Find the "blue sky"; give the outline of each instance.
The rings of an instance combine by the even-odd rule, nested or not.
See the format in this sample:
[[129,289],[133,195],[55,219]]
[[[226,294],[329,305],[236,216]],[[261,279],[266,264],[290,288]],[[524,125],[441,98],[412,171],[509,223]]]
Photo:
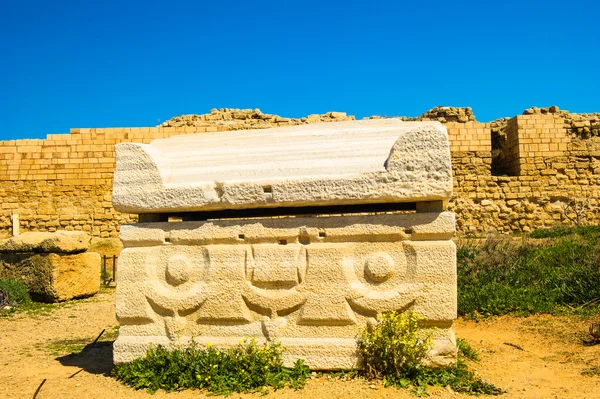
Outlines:
[[418,115],[437,105],[472,106],[477,119],[483,121],[519,114],[527,107],[556,105],[574,112],[600,112],[600,1],[438,1],[220,1],[78,1],[0,0],[0,140],[19,138],[41,138],[50,133],[65,133],[72,127],[153,126],[178,114],[207,112],[212,108],[259,108],[264,112],[294,117],[330,111],[344,111],[359,117],[371,115]]

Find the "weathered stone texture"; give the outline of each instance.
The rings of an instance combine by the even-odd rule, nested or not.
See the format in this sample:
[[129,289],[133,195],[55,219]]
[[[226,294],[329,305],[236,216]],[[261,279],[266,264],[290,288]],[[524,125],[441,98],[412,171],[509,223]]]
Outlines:
[[[533,109],[513,118],[504,118],[488,123],[476,122],[469,108],[437,107],[419,117],[404,120],[437,120],[445,124],[449,135],[454,181],[454,194],[449,207],[457,213],[458,229],[465,232],[508,231],[527,231],[535,228],[569,222],[575,215],[573,208],[585,203],[579,219],[587,223],[600,223],[599,202],[600,118],[599,114],[572,114],[554,107]],[[124,142],[148,143],[157,138],[166,138],[175,135],[284,126],[351,119],[334,113],[310,116],[296,120],[263,114],[256,110],[221,109],[204,115],[178,117],[162,126],[142,128],[71,129],[71,134],[51,134],[44,140],[0,141],[0,237],[12,235],[12,215],[19,214],[21,231],[82,230],[96,237],[117,237],[120,225],[138,221],[136,216],[115,212],[111,202],[112,179],[115,165],[114,144]]]
[[455,246],[451,240],[454,233],[454,215],[448,212],[435,213],[332,217],[304,217],[172,223],[144,223],[122,227],[121,237],[126,247],[119,259],[119,282],[117,286],[117,316],[121,325],[119,337],[114,346],[115,363],[129,361],[144,354],[149,344],[175,345],[188,343],[192,337],[197,343],[224,346],[236,345],[243,337],[256,337],[260,342],[277,340],[285,346],[284,362],[290,366],[296,358],[304,358],[311,367],[321,369],[353,368],[358,360],[356,337],[381,312],[391,310],[414,311],[423,316],[435,339],[431,356],[434,362],[443,363],[454,357],[456,349],[452,327],[456,314],[456,261]]
[[34,299],[46,302],[56,302],[94,295],[100,290],[100,255],[91,251],[78,254],[34,253],[20,253],[0,254],[0,278],[16,279],[23,282]]
[[452,195],[452,171],[446,130],[439,122],[404,122],[397,119],[386,119],[322,124],[240,132],[209,133],[200,135],[183,135],[146,144],[126,143],[117,145],[117,164],[113,194],[113,205],[118,211],[136,213],[175,211],[184,212],[208,210],[297,206],[317,206],[382,202],[432,201],[448,198]]
[[8,239],[0,240],[0,278],[16,279],[24,283],[34,299],[47,302],[54,302],[94,295],[100,290],[100,254],[92,252],[86,252],[90,245],[91,238],[87,233],[71,231],[58,231],[53,233],[45,232],[34,232],[24,233]]
[[54,233],[44,232],[30,232],[21,234],[5,240],[0,240],[0,253],[22,253],[26,252],[43,253],[53,253],[57,252],[67,254],[85,252],[89,247],[91,238],[88,234],[78,231],[58,231]]

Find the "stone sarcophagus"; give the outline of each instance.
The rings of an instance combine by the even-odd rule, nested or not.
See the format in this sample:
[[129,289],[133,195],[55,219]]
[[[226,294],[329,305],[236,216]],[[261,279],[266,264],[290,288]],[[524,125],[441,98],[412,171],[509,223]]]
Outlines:
[[434,339],[429,358],[440,364],[455,358],[456,348],[452,327],[456,316],[456,250],[451,239],[455,230],[454,214],[443,211],[453,189],[449,145],[445,128],[437,122],[405,122],[395,119],[388,119],[295,126],[275,129],[178,136],[145,144],[118,144],[113,200],[116,210],[139,214],[139,223],[121,227],[121,238],[125,247],[119,258],[116,309],[121,328],[113,349],[116,364],[142,356],[150,344],[172,346],[194,342],[228,347],[246,338],[280,342],[286,349],[284,360],[289,366],[299,357],[314,369],[349,369],[358,365],[357,336],[384,311],[414,311],[423,318],[423,329],[430,331]]

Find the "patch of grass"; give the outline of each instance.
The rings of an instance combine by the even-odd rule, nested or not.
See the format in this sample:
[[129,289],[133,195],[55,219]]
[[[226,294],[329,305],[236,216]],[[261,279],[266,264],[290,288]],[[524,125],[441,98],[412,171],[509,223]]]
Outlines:
[[90,343],[89,339],[82,338],[76,339],[63,340],[50,343],[46,346],[49,352],[53,356],[58,356],[66,354],[79,353],[83,350],[86,345]]
[[74,306],[76,302],[74,301],[68,301],[56,303],[50,303],[32,302],[26,306],[18,310],[25,312],[29,316],[35,317],[38,316],[47,316],[51,314],[55,310],[61,308],[70,308]]
[[458,352],[459,356],[461,356],[466,359],[477,362],[480,360],[479,355],[475,349],[471,347],[469,343],[465,339],[461,338],[457,338],[456,342],[457,344]]
[[[17,313],[24,314],[31,317],[44,316],[49,316],[55,309],[71,308],[77,304],[105,301],[104,299],[100,299],[97,294],[96,296],[74,299],[56,303],[36,302],[32,300],[17,307],[12,309],[10,312],[4,312],[0,313],[0,316],[6,316]],[[101,289],[100,294],[111,291]],[[70,314],[69,318],[75,318],[76,316]]]
[[325,375],[327,379],[335,379],[343,381],[347,381],[352,380],[358,377],[359,377],[359,371],[355,369],[351,369],[353,370],[343,370],[327,372],[323,373],[324,372],[317,373],[317,375],[321,376]]
[[106,329],[100,340],[103,341],[114,341],[118,337],[120,325],[116,325]]
[[14,306],[19,307],[28,305],[32,302],[27,289],[24,284],[17,280],[9,279],[0,279],[0,289],[8,293],[8,299]]
[[[585,313],[597,313],[600,308],[598,304],[600,300],[600,259],[600,229],[595,226],[573,228],[569,234],[538,244],[525,240],[519,243],[505,237],[492,237],[481,243],[468,243],[458,248],[458,314],[469,317],[499,315],[511,313],[523,314],[576,312]],[[563,231],[558,228],[552,231]]]
[[[485,381],[478,376],[465,364],[463,360],[459,359],[454,365],[436,368],[421,368],[412,381],[413,387],[413,393],[419,394],[424,391],[423,387],[429,386],[446,387],[450,387],[453,391],[463,393],[475,395],[499,395],[506,392],[492,384]],[[428,395],[419,395],[423,397]]]
[[162,389],[168,392],[191,388],[205,389],[214,394],[225,395],[235,392],[251,392],[264,391],[267,386],[277,389],[287,386],[297,389],[303,387],[309,374],[309,368],[299,359],[291,370],[283,367],[282,358],[283,348],[278,344],[265,345],[259,348],[255,340],[250,340],[228,350],[220,350],[213,347],[201,347],[193,343],[185,349],[169,350],[161,346],[151,348],[145,357],[117,366],[113,369],[113,376],[119,381],[136,389],[145,389],[152,392]]
[[424,362],[431,344],[431,339],[422,337],[418,327],[419,317],[415,314],[400,314],[392,312],[382,315],[379,322],[374,328],[365,330],[358,341],[363,360],[363,375],[370,379],[382,379],[385,386],[394,386],[398,388],[410,388],[411,392],[418,396],[429,396],[427,386],[451,387],[456,392],[472,394],[482,394],[497,395],[504,391],[484,381],[468,368],[462,359],[458,360],[456,364],[444,367],[426,367]]
[[563,237],[574,234],[584,235],[591,234],[596,234],[600,233],[600,226],[556,226],[551,228],[540,228],[533,231],[529,233],[529,237],[538,239],[543,238],[558,238]]
[[581,375],[588,376],[600,376],[600,367],[598,366],[593,366],[583,370],[581,373]]

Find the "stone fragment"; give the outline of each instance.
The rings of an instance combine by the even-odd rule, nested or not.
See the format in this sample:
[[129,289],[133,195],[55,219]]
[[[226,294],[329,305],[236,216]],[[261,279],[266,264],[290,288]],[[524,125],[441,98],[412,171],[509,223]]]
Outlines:
[[93,237],[91,241],[88,251],[92,252],[96,252],[102,255],[113,256],[113,255],[118,256],[122,250],[123,246],[122,241],[118,238],[97,238]]
[[48,232],[28,232],[6,239],[0,241],[0,253],[24,253],[28,252],[37,253],[78,253],[86,251],[89,247],[91,238],[88,234],[80,231],[62,231],[60,230],[52,233]]
[[100,290],[100,265],[101,259],[99,254],[92,252],[63,255],[52,253],[20,253],[0,254],[0,278],[21,280],[29,291],[33,299],[46,302],[55,302],[94,295]]
[[320,122],[320,118],[321,119],[319,114],[310,114],[312,115],[308,115],[307,120],[310,123],[316,123]]
[[347,117],[347,114],[344,112],[327,112],[326,115],[327,116],[331,118],[338,119],[342,119]]

